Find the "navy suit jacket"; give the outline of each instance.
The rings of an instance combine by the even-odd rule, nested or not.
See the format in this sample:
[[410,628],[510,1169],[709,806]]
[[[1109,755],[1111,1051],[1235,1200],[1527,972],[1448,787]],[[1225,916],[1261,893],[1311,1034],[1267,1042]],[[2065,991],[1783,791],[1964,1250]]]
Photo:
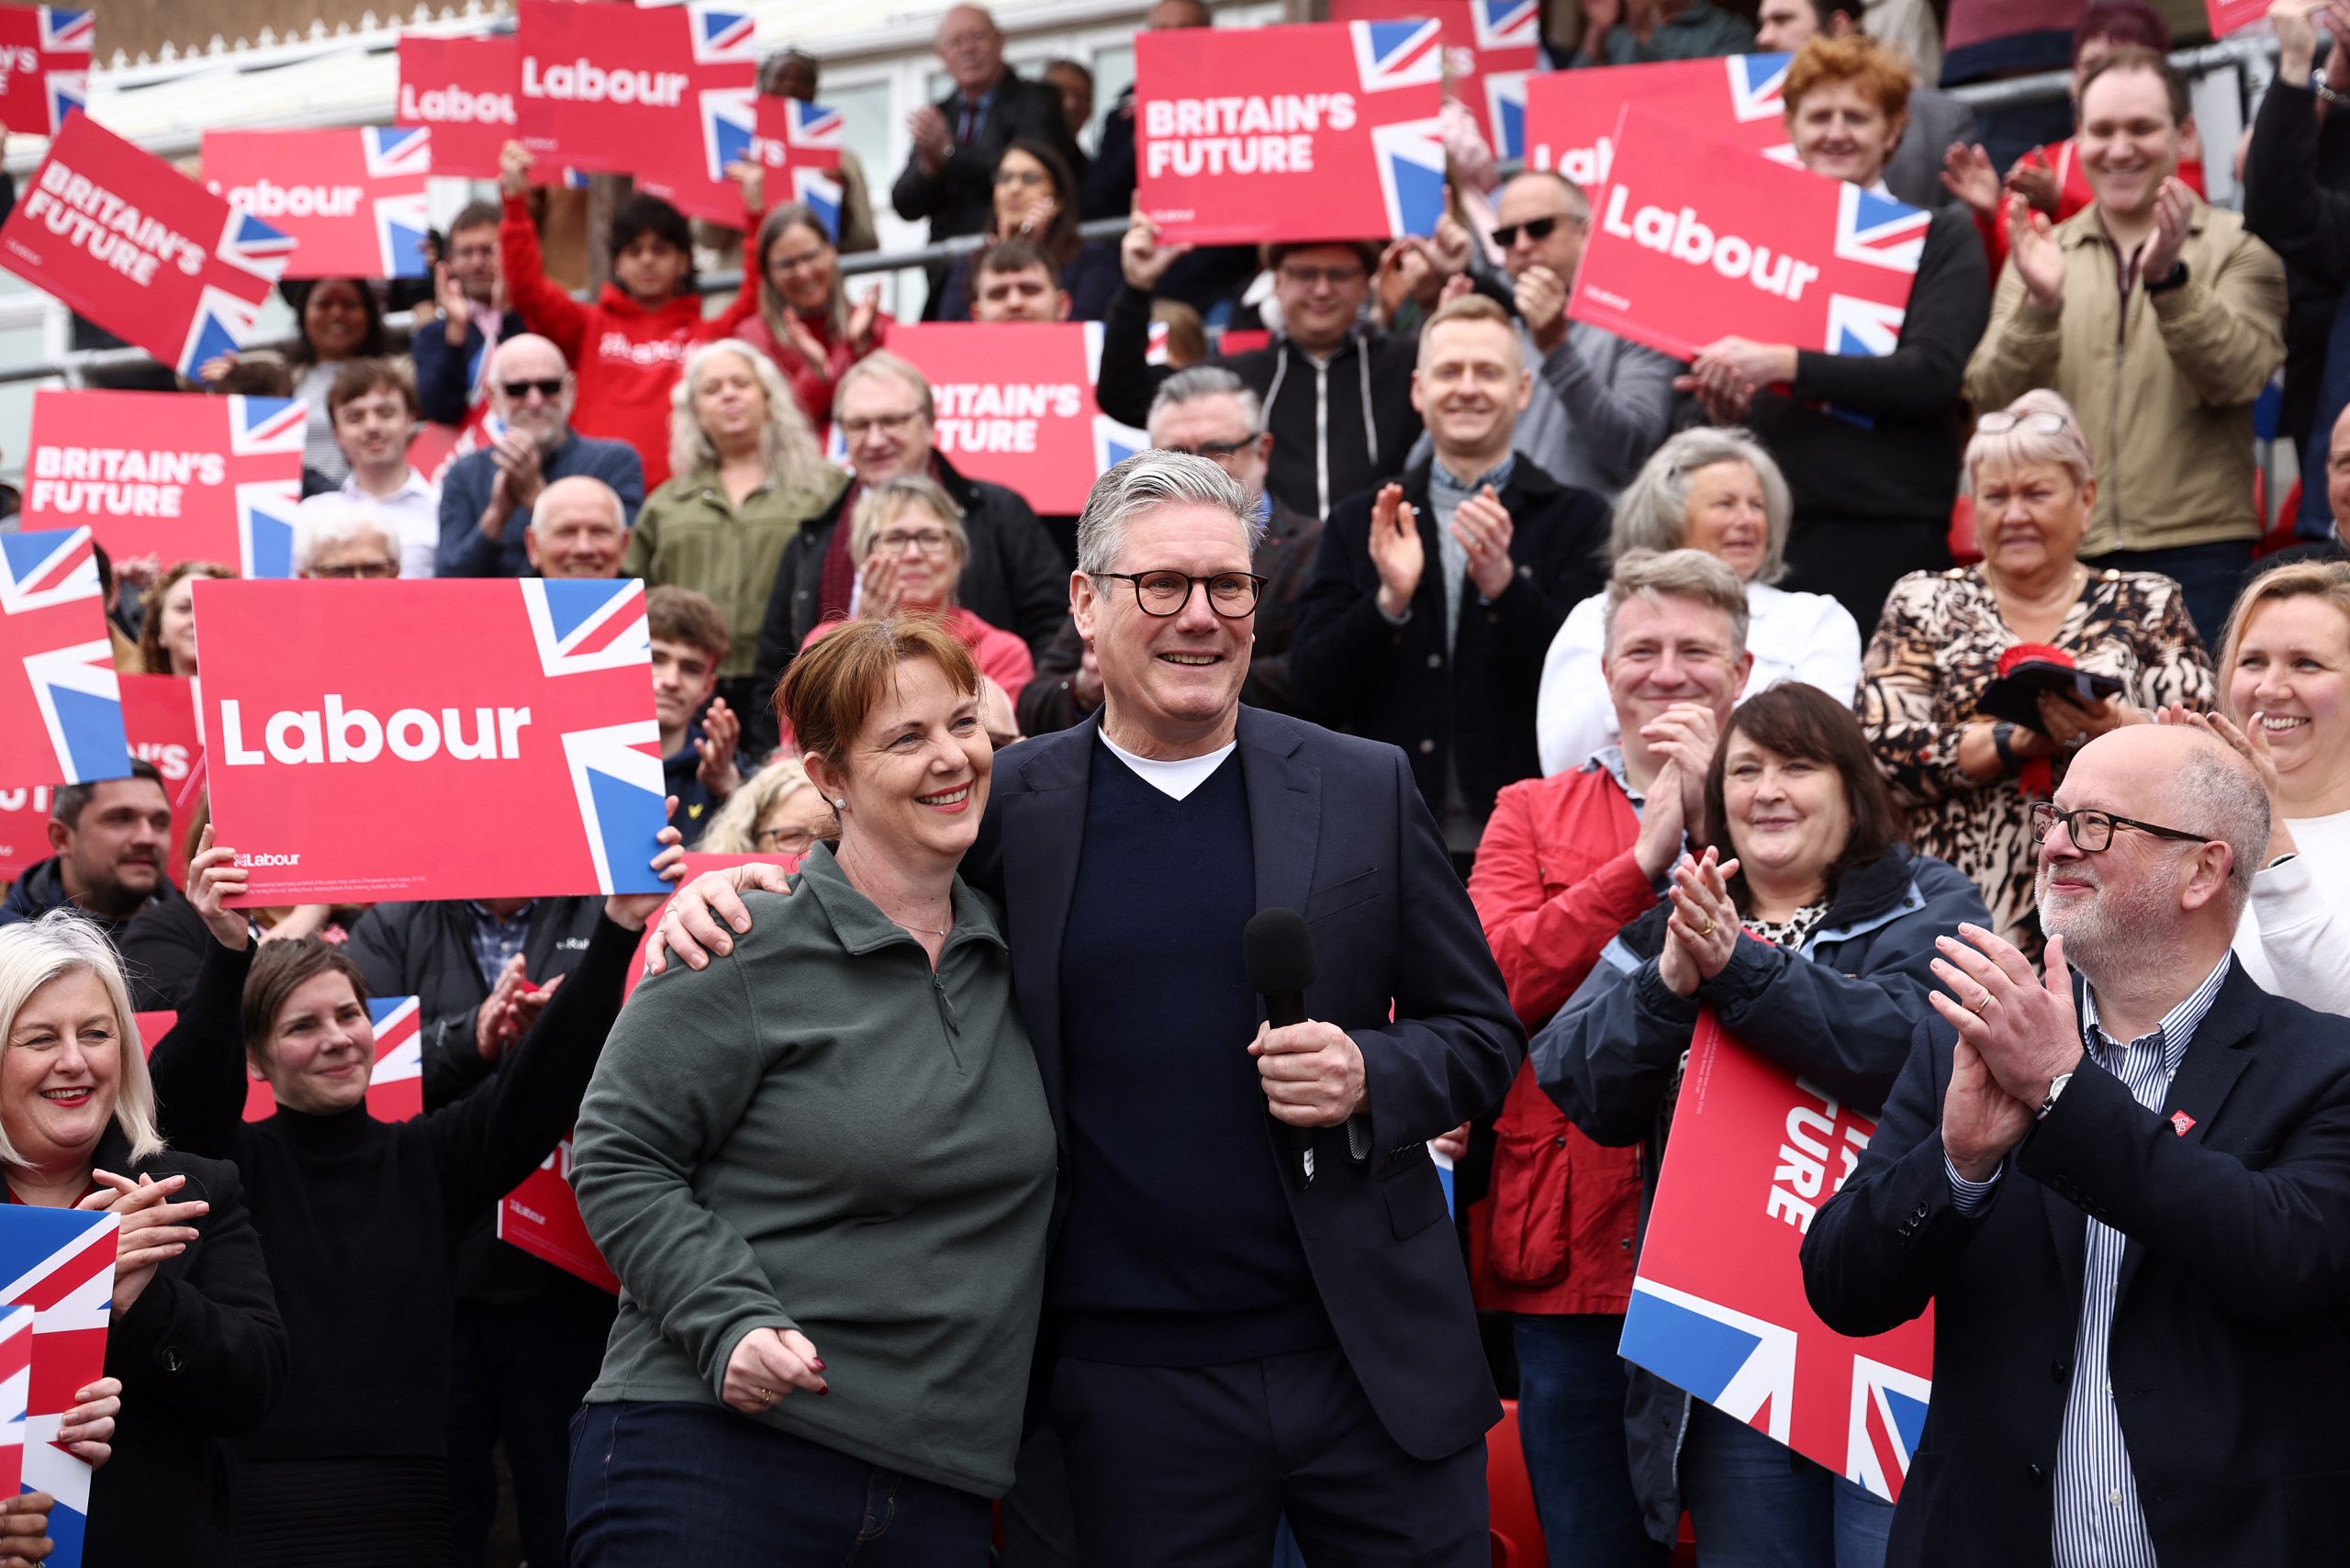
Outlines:
[[[1400,751],[1243,705],[1236,736],[1250,811],[1258,908],[1292,907],[1306,916],[1315,947],[1317,981],[1305,995],[1308,1016],[1344,1027],[1364,1055],[1369,1103],[1352,1127],[1317,1129],[1314,1182],[1282,1183],[1324,1306],[1371,1406],[1398,1446],[1421,1460],[1447,1456],[1477,1440],[1501,1416],[1483,1355],[1461,1258],[1426,1141],[1498,1107],[1525,1054],[1525,1038],[1472,908]],[[1062,1036],[1059,959],[1081,851],[1098,715],[1073,729],[1024,742],[997,756],[981,835],[962,868],[967,879],[1002,899],[1016,987],[1058,1130],[1064,1130],[1063,1058],[1083,1045]],[[1267,1115],[1281,1170],[1294,1165],[1283,1131]]]
[[2054,1108],[2008,1157],[1986,1205],[1970,1219],[1953,1205],[1939,1120],[1951,1073],[1953,1031],[1937,1016],[1926,1021],[1855,1173],[1817,1215],[1801,1248],[1807,1298],[1832,1329],[1870,1337],[1935,1307],[1932,1398],[1892,1527],[1887,1564],[2028,1567],[2051,1561],[2054,1473],[2081,1311],[2088,1215],[2125,1236],[2109,1338],[2111,1387],[2149,1530],[2159,1562],[2209,1568],[2309,1568],[2343,1562],[2350,1529],[2350,1022],[2265,992],[2234,963],[2156,1112],[2142,1107],[2122,1081],[2085,1057]]

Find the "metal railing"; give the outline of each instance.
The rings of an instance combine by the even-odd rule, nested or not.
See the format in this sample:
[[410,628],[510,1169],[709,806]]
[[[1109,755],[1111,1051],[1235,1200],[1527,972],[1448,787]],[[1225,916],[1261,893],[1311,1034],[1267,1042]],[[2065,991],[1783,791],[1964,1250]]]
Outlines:
[[[2256,101],[2274,75],[2275,38],[2238,36],[2195,49],[2175,51],[2170,60],[2190,77],[2222,69],[2234,68],[2244,81],[2247,99]],[[0,367],[0,386],[56,378],[78,387],[95,374],[155,364],[151,356],[140,349],[72,352],[50,361]],[[838,260],[843,276],[864,276],[914,269],[966,256],[981,245],[980,236],[958,237],[909,251],[844,253]],[[2064,95],[2069,88],[2069,73],[2055,71],[1952,88],[1951,95],[1977,108],[2044,101]],[[738,269],[707,274],[700,281],[706,292],[723,293],[743,287],[744,274]],[[1104,218],[1082,224],[1079,232],[1088,240],[1113,238],[1125,231],[1124,218]],[[386,334],[403,347],[415,325],[412,313],[403,311],[386,317]],[[250,350],[287,350],[294,340],[282,339],[248,345]],[[1505,173],[1515,173],[1517,165],[1506,162],[1500,166]]]

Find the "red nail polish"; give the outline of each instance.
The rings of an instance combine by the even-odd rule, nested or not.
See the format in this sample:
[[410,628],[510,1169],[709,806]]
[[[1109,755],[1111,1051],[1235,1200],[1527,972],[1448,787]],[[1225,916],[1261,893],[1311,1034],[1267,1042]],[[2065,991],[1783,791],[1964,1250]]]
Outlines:
[[811,1366],[815,1370],[823,1371],[826,1363],[820,1358],[811,1358]]

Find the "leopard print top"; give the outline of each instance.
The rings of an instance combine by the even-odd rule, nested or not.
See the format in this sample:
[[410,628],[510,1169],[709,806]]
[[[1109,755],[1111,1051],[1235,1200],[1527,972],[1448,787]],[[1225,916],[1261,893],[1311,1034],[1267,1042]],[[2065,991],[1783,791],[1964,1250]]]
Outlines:
[[[2029,799],[2012,776],[1984,783],[1968,778],[1956,765],[1960,730],[1975,718],[1978,695],[1996,676],[1999,655],[2020,640],[2003,623],[1994,592],[1978,566],[1908,574],[1895,586],[1864,655],[1857,709],[1883,772],[1907,812],[1910,844],[1918,852],[1948,861],[1975,882],[1991,912],[1995,929],[2037,960],[2042,945],[2033,897],[2035,853],[2029,830]],[[2125,700],[2143,711],[2175,702],[2209,710],[2216,696],[2212,670],[2174,581],[2158,574],[2109,571],[2091,573],[2052,644],[2071,654],[2080,667],[2121,678]]]

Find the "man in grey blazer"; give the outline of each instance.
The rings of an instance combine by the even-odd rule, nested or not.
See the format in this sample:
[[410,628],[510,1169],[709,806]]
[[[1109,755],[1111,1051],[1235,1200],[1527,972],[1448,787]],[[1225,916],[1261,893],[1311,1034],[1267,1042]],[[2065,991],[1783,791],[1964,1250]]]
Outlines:
[[[1928,210],[1959,200],[1941,181],[1945,151],[1954,141],[1973,145],[1978,136],[1973,110],[1959,99],[1921,83],[1909,95],[1908,129],[1884,170],[1884,182],[1896,200]],[[1757,51],[1793,53],[1817,33],[1838,38],[1862,30],[1857,0],[1762,0],[1758,14]]]

